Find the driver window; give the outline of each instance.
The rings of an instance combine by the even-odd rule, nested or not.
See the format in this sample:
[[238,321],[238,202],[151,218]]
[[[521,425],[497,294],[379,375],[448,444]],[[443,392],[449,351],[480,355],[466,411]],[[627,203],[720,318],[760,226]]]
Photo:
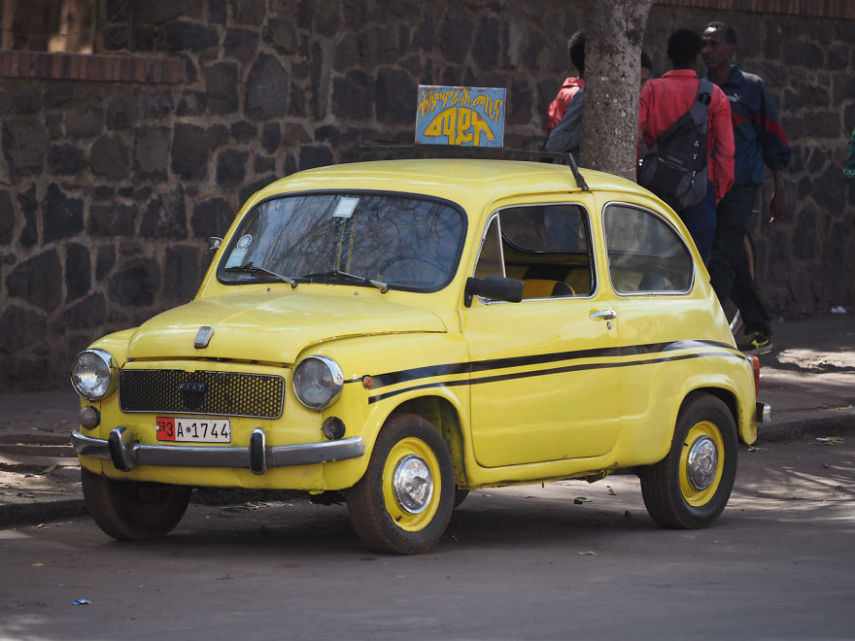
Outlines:
[[484,236],[474,277],[500,276],[521,280],[523,284],[523,300],[530,300],[593,295],[595,282],[587,211],[579,205],[563,203],[558,204],[518,206],[504,209],[492,218]]

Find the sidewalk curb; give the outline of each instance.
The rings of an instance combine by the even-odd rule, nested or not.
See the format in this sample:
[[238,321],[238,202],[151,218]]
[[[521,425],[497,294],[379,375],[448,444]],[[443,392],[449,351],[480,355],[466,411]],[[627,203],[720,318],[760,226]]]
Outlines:
[[815,437],[832,435],[837,436],[850,433],[855,427],[855,415],[847,412],[835,415],[825,415],[815,418],[799,419],[779,425],[775,425],[774,421],[767,425],[759,425],[757,443],[768,442],[787,442],[805,436]]
[[0,506],[0,529],[16,526],[35,525],[39,523],[67,518],[75,517],[88,513],[83,499],[74,499],[72,500],[60,500],[37,503],[17,504],[12,504]]

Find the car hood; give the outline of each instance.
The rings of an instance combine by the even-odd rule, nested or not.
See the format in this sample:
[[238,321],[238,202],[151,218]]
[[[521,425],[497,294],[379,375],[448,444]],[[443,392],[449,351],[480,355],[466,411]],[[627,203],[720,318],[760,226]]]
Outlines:
[[[130,339],[128,359],[207,358],[246,360],[293,365],[302,350],[309,346],[338,339],[362,336],[420,332],[446,332],[446,326],[436,314],[421,308],[391,301],[369,292],[364,295],[353,295],[353,290],[348,289],[348,296],[292,292],[283,295],[240,293],[200,299],[157,315],[139,327]],[[209,326],[214,330],[207,347],[199,348],[193,346],[201,326]]]

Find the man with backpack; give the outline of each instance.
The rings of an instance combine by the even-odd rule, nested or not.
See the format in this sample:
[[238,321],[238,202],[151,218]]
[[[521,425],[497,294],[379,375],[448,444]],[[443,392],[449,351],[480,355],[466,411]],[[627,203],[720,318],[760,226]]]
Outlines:
[[724,93],[714,84],[708,81],[701,82],[693,69],[702,46],[700,35],[692,31],[681,29],[671,34],[668,41],[667,54],[674,68],[661,78],[649,80],[642,88],[639,113],[639,135],[649,151],[643,155],[638,181],[671,205],[684,221],[704,261],[709,259],[716,228],[716,203],[731,189],[734,173],[734,141],[729,102]]

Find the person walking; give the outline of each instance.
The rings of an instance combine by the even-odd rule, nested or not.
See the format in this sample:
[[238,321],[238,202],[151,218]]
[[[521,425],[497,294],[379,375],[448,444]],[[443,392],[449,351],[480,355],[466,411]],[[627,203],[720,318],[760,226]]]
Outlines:
[[547,135],[557,126],[564,116],[567,109],[572,103],[578,92],[582,91],[584,87],[585,55],[585,49],[586,37],[584,31],[580,30],[573,34],[567,43],[569,57],[572,63],[579,73],[579,77],[568,76],[564,81],[556,96],[548,107],[546,131]]
[[581,136],[581,119],[583,110],[584,92],[585,49],[586,37],[584,31],[577,31],[568,41],[568,51],[571,61],[579,73],[578,77],[567,77],[555,98],[549,105],[546,126],[547,136],[543,148],[548,151],[571,152],[578,159]]
[[[638,120],[639,136],[650,149],[674,123],[690,110],[699,98],[700,80],[694,69],[702,45],[700,36],[694,31],[683,29],[672,32],[667,45],[667,54],[674,68],[659,79],[650,79],[644,86],[641,93]],[[706,112],[708,125],[706,150],[707,176],[706,192],[700,202],[685,207],[677,212],[686,225],[704,261],[709,259],[716,228],[716,203],[730,190],[734,175],[734,140],[730,107],[726,96],[717,86],[712,85]]]
[[[565,153],[570,152],[578,162],[581,143],[581,125],[584,106],[584,82],[586,37],[584,31],[577,31],[568,41],[568,55],[579,73],[578,77],[568,76],[548,109],[546,130],[547,135],[542,148],[547,151]],[[642,87],[649,78],[653,64],[648,55],[642,51],[640,74]]]
[[758,293],[748,262],[745,243],[759,189],[764,183],[764,164],[772,170],[774,189],[770,203],[770,223],[784,215],[783,191],[783,171],[788,165],[791,152],[768,89],[760,77],[743,71],[732,62],[737,47],[735,31],[725,23],[716,21],[707,25],[702,36],[702,56],[708,70],[708,77],[725,92],[730,102],[734,132],[735,154],[734,186],[718,204],[717,227],[709,263],[711,283],[722,305],[730,298],[740,311],[745,325],[744,338],[739,347],[745,351],[762,352],[771,350],[771,325],[769,315]]

